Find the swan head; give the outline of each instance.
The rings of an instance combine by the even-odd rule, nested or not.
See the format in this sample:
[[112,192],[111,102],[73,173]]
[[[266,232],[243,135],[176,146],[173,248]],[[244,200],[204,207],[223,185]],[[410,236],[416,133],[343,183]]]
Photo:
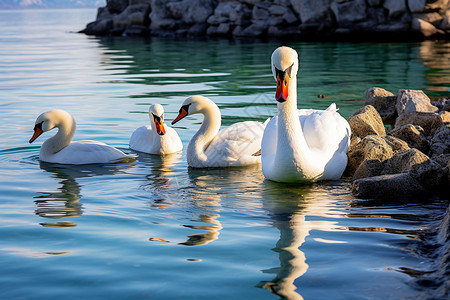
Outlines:
[[274,77],[277,82],[277,86],[276,93],[275,97],[278,102],[283,103],[288,99],[289,95],[288,86],[289,88],[289,81],[296,76],[299,67],[298,56],[297,52],[293,49],[289,47],[283,46],[276,49],[273,53],[271,59],[272,72]]
[[54,128],[59,126],[65,120],[72,119],[72,116],[68,112],[58,109],[45,112],[38,116],[35,122],[34,133],[32,137],[29,141],[30,144],[39,137],[43,133],[51,130]]
[[211,100],[206,97],[198,95],[194,95],[196,96],[191,96],[186,99],[183,103],[179,111],[179,113],[177,117],[172,121],[172,125],[187,116],[190,115],[198,113],[205,113],[211,106],[215,105],[212,100]]
[[164,135],[166,132],[163,122],[164,118],[164,110],[161,104],[153,104],[149,109],[149,116],[151,121],[155,124],[156,130],[159,135]]

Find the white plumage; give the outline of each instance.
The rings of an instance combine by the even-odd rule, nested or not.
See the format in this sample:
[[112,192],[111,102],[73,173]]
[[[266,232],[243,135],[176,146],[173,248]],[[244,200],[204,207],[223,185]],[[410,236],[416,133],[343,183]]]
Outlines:
[[75,122],[72,116],[67,112],[63,110],[55,109],[42,114],[36,119],[33,136],[30,140],[30,144],[44,132],[51,130],[56,127],[58,131],[54,136],[46,140],[41,146],[39,160],[46,162],[64,164],[93,164],[114,163],[132,160],[134,156],[128,155],[117,149],[101,142],[88,140],[73,142],[72,141],[76,128]]
[[172,123],[173,124],[177,122],[185,116],[200,113],[204,115],[204,119],[200,128],[190,141],[187,148],[187,162],[190,167],[198,168],[219,167],[230,167],[251,165],[260,163],[261,159],[259,154],[255,155],[261,148],[261,141],[265,125],[257,121],[248,121],[236,123],[219,131],[221,124],[221,116],[220,111],[216,104],[208,98],[201,96],[193,96],[186,99],[183,103],[178,116]]
[[150,125],[141,126],[134,131],[129,142],[130,148],[133,150],[150,154],[165,155],[181,151],[183,147],[181,140],[175,130],[163,123],[164,117],[164,112],[163,107],[159,104],[154,104],[149,109],[149,117],[151,122]]
[[332,104],[325,110],[297,109],[297,81],[298,60],[296,51],[287,47],[279,47],[272,56],[272,67],[274,76],[277,81],[277,88],[278,114],[267,123],[262,142],[262,170],[265,177],[270,180],[282,182],[313,182],[321,180],[332,180],[339,179],[344,171],[347,163],[347,157],[346,153],[349,147],[351,130],[349,124],[337,111],[336,104]]

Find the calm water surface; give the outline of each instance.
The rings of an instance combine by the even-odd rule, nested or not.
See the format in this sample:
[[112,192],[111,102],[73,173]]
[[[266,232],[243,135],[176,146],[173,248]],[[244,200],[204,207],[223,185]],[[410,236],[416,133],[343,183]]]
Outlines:
[[[78,125],[75,139],[94,139],[108,143],[129,153],[128,140],[134,129],[149,122],[147,113],[150,103],[164,104],[167,123],[175,117],[183,100],[189,95],[202,94],[214,100],[221,108],[224,126],[242,120],[264,120],[276,112],[274,96],[275,83],[271,75],[270,55],[279,44],[218,41],[181,41],[158,39],[100,39],[74,33],[95,18],[96,10],[0,11],[0,166],[0,298],[7,299],[147,299],[349,299],[413,299],[431,293],[432,287],[418,284],[422,274],[431,270],[432,255],[427,255],[427,235],[445,210],[446,201],[419,199],[399,202],[395,198],[382,202],[353,198],[349,192],[350,185],[346,180],[305,186],[278,184],[264,180],[259,168],[215,170],[194,170],[186,168],[185,152],[163,158],[141,154],[133,164],[97,166],[63,166],[38,162],[39,146],[53,133],[46,133],[33,144],[28,144],[36,116],[52,108],[61,108],[73,113]],[[301,63],[299,90],[301,107],[325,108],[335,101],[345,118],[361,107],[365,89],[377,85],[394,92],[401,88],[423,89],[431,96],[448,96],[450,85],[450,44],[425,43],[411,44],[339,44],[295,43],[290,45],[299,51]],[[185,146],[199,126],[201,118],[195,115],[180,122],[176,128]]]

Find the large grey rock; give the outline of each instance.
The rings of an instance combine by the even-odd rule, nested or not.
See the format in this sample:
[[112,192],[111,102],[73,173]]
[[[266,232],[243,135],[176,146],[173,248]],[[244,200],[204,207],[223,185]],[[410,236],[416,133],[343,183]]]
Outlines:
[[171,13],[167,7],[167,1],[163,0],[151,0],[151,12],[150,14],[151,24],[150,26],[152,30],[171,30],[177,27],[179,22],[173,19]]
[[394,18],[398,17],[407,12],[406,2],[403,0],[385,0],[383,4],[383,7],[387,9],[389,12],[389,16],[392,18]]
[[427,192],[422,185],[408,173],[398,173],[400,174],[383,175],[359,179],[354,181],[352,187],[352,193],[356,196],[362,198],[388,198],[415,197],[423,195]]
[[112,19],[112,18],[108,19],[104,19],[97,21],[92,22],[88,24],[84,30],[81,32],[83,32],[88,35],[94,35],[101,36],[108,35],[113,28],[114,27],[114,23]]
[[375,135],[385,136],[386,132],[381,118],[379,114],[374,107],[370,105],[366,105],[351,116],[348,121],[350,125],[352,132],[352,136],[357,136],[362,138],[368,135],[376,134]]
[[447,124],[443,126],[436,132],[431,140],[430,151],[430,156],[433,157],[441,155],[445,155],[450,154],[450,124]]
[[352,0],[344,2],[334,2],[331,4],[331,8],[336,18],[338,24],[342,27],[349,27],[358,22],[366,19],[367,14],[366,9],[367,9],[365,0]]
[[213,14],[215,6],[215,1],[211,0],[183,0],[179,2],[171,2],[167,3],[167,8],[175,19],[180,20],[184,23],[189,24],[200,24],[205,23],[208,18]]
[[292,6],[295,12],[300,16],[301,22],[305,24],[308,23],[330,23],[331,21],[330,5],[332,2],[332,0],[317,0],[313,1],[307,0],[290,0]]
[[417,149],[425,153],[427,153],[429,149],[429,143],[424,133],[424,129],[419,126],[410,124],[407,124],[390,132],[391,135],[396,137],[406,142],[409,147]]
[[438,111],[438,108],[432,105],[429,98],[423,91],[419,90],[414,90],[403,89],[399,90],[397,96],[396,108],[398,116],[412,112],[434,112]]
[[121,13],[113,17],[114,24],[114,28],[121,30],[126,28],[132,25],[139,25],[143,26],[149,24],[149,17],[148,17],[150,10],[150,6],[147,4],[137,4],[135,5],[130,5]]
[[443,114],[434,113],[418,112],[411,112],[406,114],[403,114],[396,119],[394,130],[398,129],[405,125],[410,124],[420,126],[424,131],[424,135],[428,137],[433,134],[437,130],[438,130],[443,126],[444,122],[443,117],[442,119]]
[[393,174],[406,172],[410,170],[414,165],[421,164],[429,160],[429,157],[424,154],[418,150],[413,148],[402,152],[398,153],[391,158],[385,161],[383,169],[381,174]]
[[422,12],[424,10],[427,0],[407,0],[409,10],[414,13],[418,12]]
[[413,165],[408,173],[416,180],[426,189],[431,192],[436,193],[442,186],[442,184],[446,178],[444,177],[445,173],[443,169],[440,164],[433,160],[429,159],[421,163]]
[[384,124],[394,124],[397,116],[397,112],[395,107],[397,100],[397,96],[392,93],[381,88],[373,87],[366,90],[365,95],[365,105],[372,105],[377,111],[380,115]]
[[106,1],[107,5],[106,6],[110,12],[115,14],[120,13],[126,9],[129,4],[129,1],[127,0],[108,0]]

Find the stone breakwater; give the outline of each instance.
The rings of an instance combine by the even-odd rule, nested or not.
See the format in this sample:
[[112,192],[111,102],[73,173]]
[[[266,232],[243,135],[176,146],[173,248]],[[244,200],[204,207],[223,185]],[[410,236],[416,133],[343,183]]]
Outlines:
[[396,95],[381,88],[374,87],[367,90],[365,94],[365,106],[351,116],[348,120],[352,130],[351,143],[348,152],[348,165],[344,175],[351,177],[353,182],[352,191],[357,197],[368,198],[416,197],[435,195],[450,195],[450,99],[444,98],[437,101],[431,101],[421,90],[399,90]]
[[450,0],[107,0],[107,6],[98,8],[97,20],[89,24],[82,32],[91,35],[106,36],[110,35],[123,36],[199,36],[237,38],[271,38],[295,40],[308,39],[358,38],[363,39],[403,39],[448,38],[450,34]]

